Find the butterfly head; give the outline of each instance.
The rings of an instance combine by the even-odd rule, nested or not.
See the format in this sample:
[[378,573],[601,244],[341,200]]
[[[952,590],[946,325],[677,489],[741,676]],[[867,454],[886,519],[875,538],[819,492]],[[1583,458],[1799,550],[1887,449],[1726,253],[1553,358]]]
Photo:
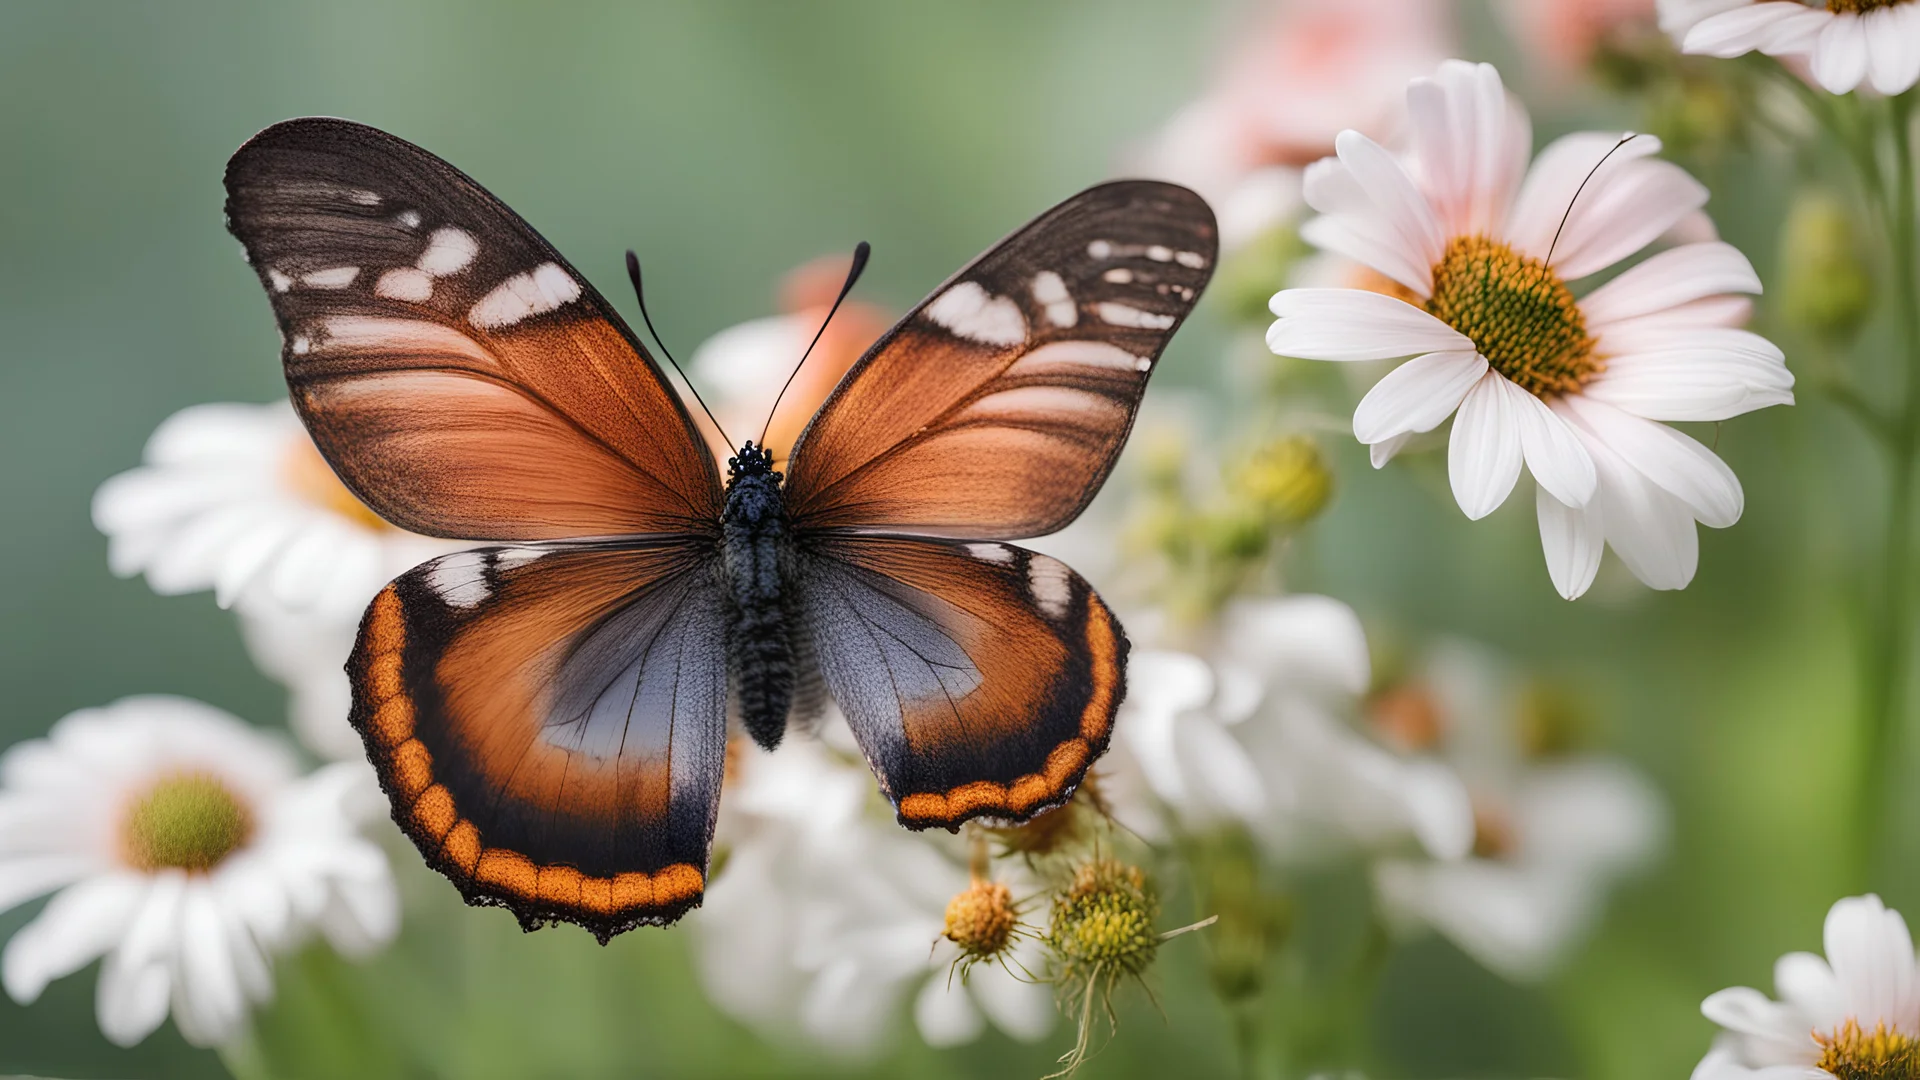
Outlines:
[[773,456],[770,450],[764,447],[757,447],[753,441],[748,440],[734,457],[728,459],[729,479],[735,480],[745,477],[768,475],[775,475],[773,468]]

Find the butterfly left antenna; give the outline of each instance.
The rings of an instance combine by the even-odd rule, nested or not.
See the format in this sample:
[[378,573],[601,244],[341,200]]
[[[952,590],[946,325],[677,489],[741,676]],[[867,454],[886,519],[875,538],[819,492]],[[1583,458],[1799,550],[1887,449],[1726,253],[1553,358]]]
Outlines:
[[730,449],[735,446],[694,385],[671,355],[651,321],[644,299],[640,266],[635,252],[629,248],[625,257],[627,271],[635,293],[645,325],[663,354],[674,369]]
[[832,319],[863,273],[869,259],[871,248],[867,242],[862,241],[856,246],[847,278],[823,322],[798,363],[793,368],[770,409],[760,437],[760,443],[764,447],[772,420],[785,393],[805,363],[812,350],[818,343]]

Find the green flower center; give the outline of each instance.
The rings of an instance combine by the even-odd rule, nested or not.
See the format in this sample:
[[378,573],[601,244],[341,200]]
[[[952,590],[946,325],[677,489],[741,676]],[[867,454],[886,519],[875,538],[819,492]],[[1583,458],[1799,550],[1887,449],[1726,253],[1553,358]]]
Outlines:
[[127,862],[140,869],[150,871],[169,867],[201,872],[211,869],[247,840],[254,826],[250,812],[228,787],[211,774],[195,771],[166,776],[130,805],[123,823],[122,841]]
[[1855,1020],[1849,1019],[1830,1036],[1815,1034],[1814,1038],[1823,1051],[1817,1066],[1841,1080],[1913,1080],[1920,1075],[1920,1042],[1896,1031],[1889,1032],[1883,1023],[1877,1024],[1872,1032],[1865,1032]]
[[1594,353],[1595,343],[1586,330],[1583,314],[1563,281],[1541,261],[1520,254],[1504,243],[1481,236],[1454,238],[1432,271],[1434,291],[1426,310],[1470,339],[1497,372],[1540,398],[1576,392],[1602,367]]
[[1827,10],[1835,14],[1850,13],[1864,13],[1908,2],[1908,0],[1826,0]]
[[1158,907],[1139,869],[1108,860],[1097,860],[1080,868],[1070,889],[1056,897],[1046,944],[1071,969],[1095,970],[1103,968],[1138,975],[1150,967],[1161,939],[1153,929]]

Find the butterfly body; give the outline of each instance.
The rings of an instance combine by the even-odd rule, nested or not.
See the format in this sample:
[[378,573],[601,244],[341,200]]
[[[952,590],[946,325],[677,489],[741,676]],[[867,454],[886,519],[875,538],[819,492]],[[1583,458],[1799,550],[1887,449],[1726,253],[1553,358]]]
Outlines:
[[730,477],[725,491],[720,558],[730,600],[729,666],[743,726],[759,746],[772,751],[781,741],[792,705],[795,681],[795,623],[789,616],[785,579],[792,575],[796,557],[781,491],[782,474],[772,469],[771,454],[748,441],[729,463]]
[[290,397],[323,455],[360,501],[396,527],[477,544],[401,574],[368,605],[348,668],[352,714],[399,826],[470,903],[507,906],[527,928],[565,919],[604,939],[642,924],[667,924],[702,901],[733,723],[767,748],[826,690],[903,827],[953,829],[976,817],[1022,822],[1067,802],[1107,746],[1126,687],[1127,636],[1093,586],[1063,562],[1010,541],[1058,532],[1084,510],[1115,465],[1156,362],[1209,281],[1218,247],[1212,211],[1190,190],[1146,180],[1103,183],[1062,202],[967,264],[879,338],[819,407],[776,471],[765,449],[743,445],[725,482],[692,414],[613,307],[529,225],[472,179],[423,149],[363,124],[309,117],[273,125],[242,146],[226,168],[227,218],[276,316]]

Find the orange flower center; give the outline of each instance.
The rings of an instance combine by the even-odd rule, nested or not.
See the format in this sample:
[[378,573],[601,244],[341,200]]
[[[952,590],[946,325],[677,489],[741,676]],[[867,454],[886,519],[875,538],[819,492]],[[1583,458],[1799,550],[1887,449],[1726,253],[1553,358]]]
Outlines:
[[1541,261],[1521,254],[1505,243],[1480,236],[1454,238],[1432,271],[1434,289],[1425,309],[1470,339],[1494,369],[1516,384],[1541,398],[1576,392],[1602,367],[1594,352],[1596,344],[1585,328],[1583,315],[1563,280]]
[[1815,1033],[1813,1038],[1823,1051],[1817,1066],[1840,1080],[1915,1080],[1920,1077],[1920,1042],[1898,1031],[1889,1031],[1882,1021],[1870,1032],[1864,1031],[1856,1020],[1849,1019],[1831,1035]]
[[1836,14],[1851,13],[1858,14],[1895,6],[1899,4],[1908,2],[1908,0],[1825,0],[1828,11]]

